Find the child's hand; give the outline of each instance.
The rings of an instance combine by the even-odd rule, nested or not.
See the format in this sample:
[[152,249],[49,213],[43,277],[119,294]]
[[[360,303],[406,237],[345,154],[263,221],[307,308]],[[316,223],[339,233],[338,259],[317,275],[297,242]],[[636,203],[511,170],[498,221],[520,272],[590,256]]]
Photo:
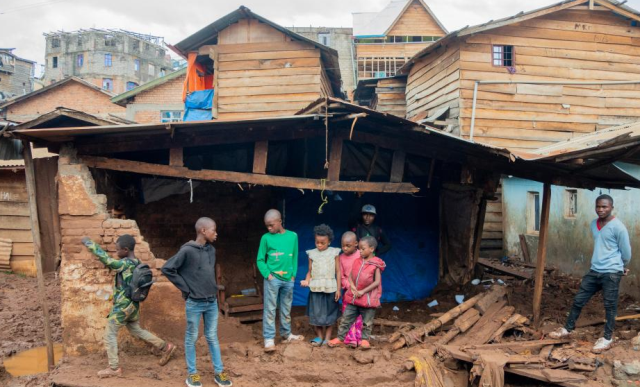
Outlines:
[[338,303],[339,298],[340,300],[341,294],[340,290],[339,290],[337,291],[336,291],[334,299],[336,303],[337,301]]
[[361,297],[362,294],[357,290],[356,290],[352,293],[354,294],[354,298],[358,298]]
[[304,287],[308,287],[309,285],[309,281],[305,280],[301,280],[300,283],[301,286]]

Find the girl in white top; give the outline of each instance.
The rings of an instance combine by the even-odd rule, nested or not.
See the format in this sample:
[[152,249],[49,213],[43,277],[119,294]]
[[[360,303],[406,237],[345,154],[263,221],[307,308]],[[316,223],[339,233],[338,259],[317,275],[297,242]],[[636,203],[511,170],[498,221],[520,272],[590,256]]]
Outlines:
[[310,288],[307,310],[310,324],[314,326],[317,336],[310,343],[315,346],[326,345],[331,338],[332,327],[340,316],[339,300],[341,295],[339,283],[341,276],[341,269],[339,260],[340,248],[329,247],[335,235],[331,228],[324,224],[314,227],[316,249],[306,251],[309,258],[309,270],[305,280],[301,281],[301,286]]

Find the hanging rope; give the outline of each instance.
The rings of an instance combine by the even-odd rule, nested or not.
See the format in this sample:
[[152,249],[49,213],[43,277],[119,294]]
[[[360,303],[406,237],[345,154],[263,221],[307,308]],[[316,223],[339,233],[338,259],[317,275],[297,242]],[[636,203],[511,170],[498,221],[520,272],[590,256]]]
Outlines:
[[190,203],[193,203],[193,184],[192,179],[189,179],[188,182],[190,186]]
[[318,209],[318,214],[322,214],[323,212],[323,208],[327,203],[328,205],[328,199],[326,195],[324,193],[326,185],[326,179],[321,179],[321,190],[320,197],[322,201],[322,203]]

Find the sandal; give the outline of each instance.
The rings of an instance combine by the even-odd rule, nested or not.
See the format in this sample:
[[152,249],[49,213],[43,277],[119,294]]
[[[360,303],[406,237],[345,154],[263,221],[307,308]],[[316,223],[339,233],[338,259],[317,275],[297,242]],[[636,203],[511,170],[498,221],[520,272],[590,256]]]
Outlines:
[[321,346],[326,347],[324,346],[328,346],[329,341],[328,340],[324,340],[324,342],[323,340]]
[[316,337],[310,341],[311,345],[315,347],[318,347],[322,345],[322,339],[320,337]]

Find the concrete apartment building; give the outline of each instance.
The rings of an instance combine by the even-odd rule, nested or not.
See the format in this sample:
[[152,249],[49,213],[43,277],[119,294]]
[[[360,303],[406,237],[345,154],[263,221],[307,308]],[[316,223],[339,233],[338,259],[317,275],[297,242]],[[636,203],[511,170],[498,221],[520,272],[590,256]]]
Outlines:
[[13,52],[14,48],[0,48],[0,101],[5,99],[30,93],[33,89],[33,82],[35,62],[16,56]]
[[354,71],[354,59],[353,32],[353,28],[317,27],[287,27],[291,31],[334,49],[338,51],[340,72],[342,77],[342,89],[350,98],[356,86],[356,75]]
[[67,77],[74,76],[85,80],[112,93],[118,94],[134,88],[145,83],[161,77],[172,71],[171,60],[162,44],[164,38],[119,30],[104,30],[93,29],[71,32],[57,32],[45,34],[46,40],[44,83],[48,85]]

